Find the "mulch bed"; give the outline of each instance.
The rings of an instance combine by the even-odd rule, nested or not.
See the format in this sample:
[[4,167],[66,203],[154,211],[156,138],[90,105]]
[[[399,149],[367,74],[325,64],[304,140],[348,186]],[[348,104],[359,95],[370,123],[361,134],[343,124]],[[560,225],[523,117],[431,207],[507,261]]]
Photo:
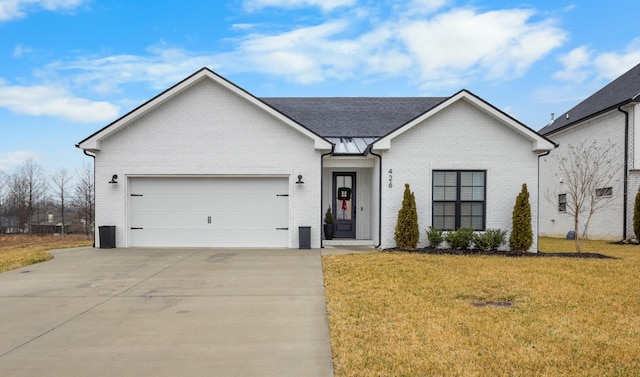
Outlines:
[[538,258],[543,257],[580,258],[611,259],[616,259],[616,258],[598,253],[582,252],[583,253],[569,252],[556,253],[550,252],[540,252],[536,253],[504,251],[500,250],[490,251],[484,251],[477,249],[438,249],[431,247],[424,247],[426,248],[414,249],[404,249],[398,248],[384,249],[388,252],[406,252],[422,254],[445,255],[486,255],[495,256],[518,257],[534,257]]

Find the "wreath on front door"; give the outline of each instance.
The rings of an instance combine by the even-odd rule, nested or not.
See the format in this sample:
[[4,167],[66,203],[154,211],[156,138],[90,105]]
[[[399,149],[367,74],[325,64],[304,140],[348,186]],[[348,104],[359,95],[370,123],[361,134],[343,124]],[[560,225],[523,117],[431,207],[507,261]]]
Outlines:
[[340,187],[339,189],[338,187],[337,193],[338,199],[343,200],[350,200],[351,198],[352,189],[348,187]]
[[338,200],[342,200],[342,211],[346,211],[348,207],[347,205],[347,201],[351,199],[351,197],[352,189],[348,187],[339,187],[337,191]]

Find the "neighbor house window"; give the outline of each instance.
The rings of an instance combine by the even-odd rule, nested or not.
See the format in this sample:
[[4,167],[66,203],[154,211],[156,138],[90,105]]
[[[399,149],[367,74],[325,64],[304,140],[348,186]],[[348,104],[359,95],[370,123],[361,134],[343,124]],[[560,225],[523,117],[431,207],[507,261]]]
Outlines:
[[433,196],[432,225],[436,228],[443,230],[451,230],[463,227],[470,227],[476,230],[485,230],[486,171],[433,171]]
[[607,188],[602,188],[596,189],[596,196],[599,197],[605,197],[612,196],[612,187],[605,187]]
[[559,194],[558,197],[558,211],[561,212],[566,212],[566,194]]

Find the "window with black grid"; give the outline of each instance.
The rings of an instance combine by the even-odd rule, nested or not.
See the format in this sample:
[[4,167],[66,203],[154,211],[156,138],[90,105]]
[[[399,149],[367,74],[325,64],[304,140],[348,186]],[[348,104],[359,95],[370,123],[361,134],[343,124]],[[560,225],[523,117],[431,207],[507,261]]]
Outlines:
[[486,171],[455,171],[433,171],[433,198],[432,225],[436,228],[444,230],[451,230],[463,227],[469,227],[475,230],[484,230],[486,213]]

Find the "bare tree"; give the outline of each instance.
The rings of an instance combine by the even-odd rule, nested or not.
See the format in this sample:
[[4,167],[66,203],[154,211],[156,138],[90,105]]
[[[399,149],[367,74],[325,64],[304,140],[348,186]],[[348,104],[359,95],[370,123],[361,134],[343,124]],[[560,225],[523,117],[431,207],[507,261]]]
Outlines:
[[73,205],[81,221],[83,221],[85,233],[88,237],[93,232],[94,226],[95,207],[94,180],[94,173],[91,164],[85,163],[76,175],[77,177],[76,183],[73,195]]
[[8,213],[15,219],[17,219],[17,224],[14,220],[13,228],[17,228],[19,232],[24,232],[29,221],[28,204],[28,195],[24,180],[23,180],[18,172],[14,172],[9,178],[9,183],[8,202],[9,206]]
[[46,180],[41,167],[37,164],[33,158],[29,158],[12,176],[10,184],[10,194],[12,203],[21,227],[26,226],[30,234],[31,232],[31,225],[34,221],[33,217],[39,214],[38,210],[45,198]]
[[[9,179],[7,174],[1,171],[0,172],[0,233],[4,232],[3,224],[6,220],[5,216],[6,214],[6,205],[8,186]],[[4,224],[7,225],[9,224]]]
[[[582,142],[576,145],[569,144],[566,153],[554,156],[559,166],[556,174],[559,178],[557,190],[557,194],[562,193],[566,194],[566,205],[565,212],[573,217],[575,237],[575,244],[576,252],[582,252],[582,240],[586,238],[589,224],[594,214],[611,203],[612,195],[607,193],[616,179],[616,175],[620,170],[621,164],[619,156],[619,149],[610,141],[602,145],[594,141],[589,144]],[[580,220],[584,220],[584,226],[580,234]]]
[[60,216],[62,224],[61,230],[61,234],[65,235],[65,225],[67,201],[69,194],[70,185],[72,177],[66,169],[62,168],[51,174],[49,184],[51,189],[60,211]]

